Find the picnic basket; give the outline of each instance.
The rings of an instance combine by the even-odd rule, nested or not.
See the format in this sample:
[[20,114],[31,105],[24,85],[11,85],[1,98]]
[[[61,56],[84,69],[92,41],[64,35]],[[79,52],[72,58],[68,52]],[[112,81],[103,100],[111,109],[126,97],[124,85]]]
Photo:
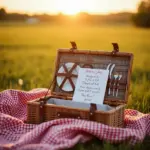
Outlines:
[[[71,42],[73,48],[67,49],[58,49],[54,75],[53,80],[50,86],[51,92],[50,96],[45,95],[44,97],[27,102],[27,123],[37,124],[51,120],[63,118],[70,118],[90,120],[102,123],[110,126],[117,127],[124,127],[124,110],[128,100],[130,81],[133,59],[133,54],[129,53],[119,52],[119,48],[117,43],[113,43],[113,51],[111,52],[88,50],[78,50],[75,42]],[[72,71],[79,66],[85,68],[106,69],[108,66],[108,64],[116,64],[108,80],[105,94],[104,101],[105,109],[97,109],[100,107],[97,105],[92,103],[87,106],[87,104],[77,104],[71,100],[74,92],[75,87],[75,83],[73,79],[77,79],[78,74],[76,74]],[[115,84],[115,81],[112,75],[116,72],[121,75],[122,78]],[[66,82],[70,84],[71,92],[64,86]],[[70,64],[68,63],[72,64],[70,70],[68,69],[66,64]],[[61,83],[57,83],[60,76],[62,78]],[[117,95],[112,94],[114,91],[119,94]],[[61,73],[60,71],[63,67],[63,71]],[[111,93],[109,93],[110,89]]]

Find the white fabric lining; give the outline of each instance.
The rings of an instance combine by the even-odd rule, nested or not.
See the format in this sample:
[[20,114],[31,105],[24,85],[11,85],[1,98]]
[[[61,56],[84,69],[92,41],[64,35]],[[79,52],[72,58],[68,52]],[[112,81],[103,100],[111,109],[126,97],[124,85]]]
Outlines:
[[[73,101],[60,99],[55,98],[51,98],[46,102],[49,104],[54,104],[55,105],[69,107],[74,108],[85,109],[89,109],[90,108],[90,104],[86,103],[77,102]],[[115,108],[108,105],[104,104],[103,105],[97,104],[97,110],[108,111],[112,110],[113,109]]]

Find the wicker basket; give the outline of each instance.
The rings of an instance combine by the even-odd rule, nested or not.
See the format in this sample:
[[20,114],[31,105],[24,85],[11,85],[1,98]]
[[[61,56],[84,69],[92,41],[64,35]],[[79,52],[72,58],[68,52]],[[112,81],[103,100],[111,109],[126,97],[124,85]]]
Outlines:
[[[115,127],[123,127],[124,123],[124,111],[128,98],[128,94],[130,82],[131,72],[132,68],[133,56],[131,53],[127,53],[119,52],[118,46],[116,47],[114,46],[113,52],[109,52],[84,50],[78,50],[73,47],[72,49],[59,49],[58,51],[56,63],[56,69],[54,73],[54,76],[51,91],[52,95],[48,97],[45,97],[27,102],[27,122],[30,123],[36,124],[47,121],[62,118],[71,118],[91,120]],[[113,80],[108,78],[108,81],[104,101],[105,104],[109,105],[112,109],[106,111],[97,109],[98,105],[94,104],[90,104],[89,108],[84,109],[80,108],[76,108],[65,106],[48,103],[49,100],[53,99],[65,100],[69,100],[68,103],[72,102],[72,98],[75,86],[71,79],[77,77],[77,75],[70,74],[77,65],[81,67],[87,68],[105,69],[109,63],[115,64],[116,66],[113,71],[122,74],[122,78],[118,84],[116,84],[116,87],[113,87]],[[70,83],[73,90],[70,92],[64,91],[63,86],[67,79]],[[70,70],[70,72],[66,70],[65,65],[68,62],[73,62],[75,65]],[[64,76],[65,82],[58,86],[57,80],[57,76]],[[118,89],[119,93],[117,97],[113,95],[108,95],[109,88],[116,91]],[[59,69],[63,66],[67,73],[58,73]]]

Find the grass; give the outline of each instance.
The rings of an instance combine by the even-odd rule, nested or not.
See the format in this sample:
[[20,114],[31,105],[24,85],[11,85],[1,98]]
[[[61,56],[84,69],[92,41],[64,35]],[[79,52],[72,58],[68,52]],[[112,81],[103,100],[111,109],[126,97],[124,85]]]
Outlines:
[[109,143],[103,143],[105,144],[101,143],[101,145],[99,141],[98,142],[94,140],[94,141],[87,143],[87,145],[82,144],[78,144],[71,150],[77,150],[75,149],[82,150],[92,150],[90,149],[97,150],[117,150],[115,149],[120,150],[129,150],[129,147],[131,146],[124,146],[124,144],[120,145],[116,146],[118,145],[113,145]]
[[[147,138],[146,138],[143,143],[139,143],[133,146],[131,145],[127,145],[126,143],[118,144],[111,144],[107,142],[101,141],[97,139],[94,139],[89,142],[85,143],[87,144],[81,144],[83,143],[78,144],[74,147],[69,150],[148,150],[149,146],[150,148],[150,144],[148,141],[147,143]],[[150,140],[149,138],[148,140]]]
[[[115,42],[119,43],[120,51],[128,52],[132,52],[134,56],[133,72],[132,72],[130,93],[127,108],[136,109],[144,113],[150,113],[150,68],[149,62],[150,56],[150,44],[149,40],[150,36],[150,30],[146,29],[141,29],[128,25],[124,26],[110,25],[93,26],[79,25],[59,25],[41,24],[37,25],[17,24],[0,24],[0,69],[1,67],[0,76],[0,91],[11,88],[27,90],[34,88],[43,87],[47,87],[52,79],[52,77],[54,70],[54,65],[56,54],[56,50],[59,48],[70,48],[69,40],[75,40],[79,49],[87,49],[102,50],[111,51],[112,47],[111,43]],[[22,79],[24,83],[21,88],[18,84],[18,79]],[[84,149],[84,146],[79,145],[80,149]]]

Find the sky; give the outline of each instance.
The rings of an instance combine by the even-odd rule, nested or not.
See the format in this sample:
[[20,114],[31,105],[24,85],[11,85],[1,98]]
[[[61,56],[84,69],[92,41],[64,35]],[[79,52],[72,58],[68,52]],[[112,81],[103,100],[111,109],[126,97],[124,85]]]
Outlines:
[[85,12],[93,14],[98,14],[103,13],[101,14],[113,13],[123,11],[128,11],[135,12],[138,4],[141,1],[139,0],[0,0],[0,8],[3,7],[9,12],[17,12],[33,14],[38,13],[44,13],[55,14],[60,13],[60,12],[65,14],[72,15],[76,14],[80,12]]

